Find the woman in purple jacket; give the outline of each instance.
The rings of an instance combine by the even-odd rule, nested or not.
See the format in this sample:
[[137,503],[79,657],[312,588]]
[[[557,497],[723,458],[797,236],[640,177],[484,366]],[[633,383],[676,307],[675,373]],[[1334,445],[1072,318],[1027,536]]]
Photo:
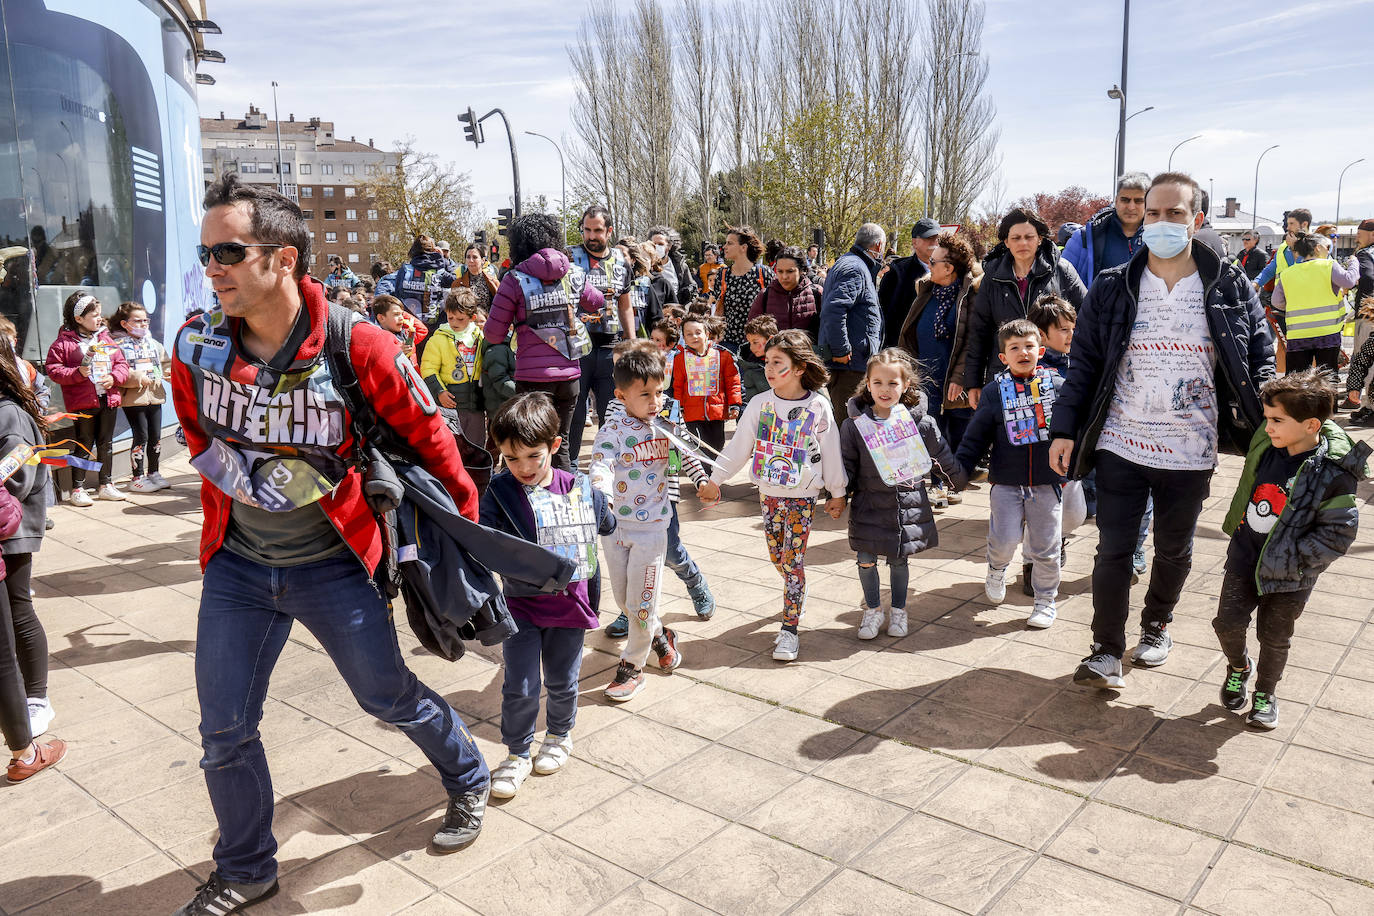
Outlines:
[[[128,379],[128,364],[120,348],[105,328],[99,300],[86,290],[78,288],[63,304],[63,326],[47,354],[46,369],[48,376],[61,387],[66,411],[83,414],[74,421],[73,437],[86,451],[78,457],[89,457],[93,449],[99,462],[97,499],[122,500],[126,498],[111,482],[113,431],[121,402],[120,388]],[[73,466],[70,501],[73,506],[87,507],[93,504],[85,488],[86,470]]]
[[590,350],[590,340],[579,316],[599,313],[605,305],[601,292],[585,282],[582,273],[571,269],[558,219],[548,214],[526,214],[514,220],[509,231],[510,257],[515,267],[504,276],[496,292],[483,333],[489,345],[505,344],[511,326],[516,328],[514,375],[517,393],[540,390],[551,395],[560,420],[562,442],[553,460],[556,468],[572,470],[569,454],[572,417],[579,386],[581,356]]

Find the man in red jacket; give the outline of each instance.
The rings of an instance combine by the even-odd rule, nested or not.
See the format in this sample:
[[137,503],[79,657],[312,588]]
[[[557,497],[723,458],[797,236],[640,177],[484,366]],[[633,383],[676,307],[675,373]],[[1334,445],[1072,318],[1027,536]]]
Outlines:
[[[442,697],[418,681],[403,662],[389,609],[373,579],[384,549],[379,529],[364,498],[347,411],[332,374],[325,340],[329,306],[323,285],[306,274],[311,240],[298,206],[270,189],[243,184],[230,172],[207,189],[200,255],[221,307],[191,320],[178,332],[172,373],[174,402],[194,464],[203,476],[202,593],[198,624],[196,666],[205,777],[221,834],[213,852],[217,868],[176,916],[223,916],[265,900],[277,891],[272,784],[258,730],[271,673],[295,621],[302,622],[330,656],[363,709],[404,731],[434,765],[451,800],[433,846],[450,852],[477,838],[488,796],[489,772],[463,721]],[[463,515],[476,520],[478,496],[427,388],[391,333],[361,322],[352,328],[349,357],[365,398],[450,492]]]

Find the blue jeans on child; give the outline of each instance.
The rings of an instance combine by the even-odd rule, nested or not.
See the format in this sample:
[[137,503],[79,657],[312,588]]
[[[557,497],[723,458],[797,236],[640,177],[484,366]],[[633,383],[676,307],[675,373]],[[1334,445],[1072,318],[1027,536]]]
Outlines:
[[680,523],[676,504],[673,504],[671,518],[667,531],[667,541],[664,562],[688,588],[694,588],[701,582],[702,575],[699,569],[688,553],[680,537]]
[[511,754],[528,757],[536,728],[541,687],[547,691],[546,722],[548,734],[566,736],[574,727],[585,629],[565,627],[541,627],[517,616],[518,632],[502,644],[505,672],[502,693],[501,727],[502,739]]
[[1032,582],[1036,599],[1055,599],[1060,580],[1061,519],[1062,497],[1054,485],[1023,486],[996,484],[991,487],[987,556],[989,567],[1002,570],[1011,563],[1017,546],[1021,543],[1024,562],[1033,563]]
[[[856,559],[866,607],[875,609],[880,607],[880,578],[876,564],[878,559],[876,554],[858,550]],[[890,575],[891,608],[901,610],[905,608],[909,579],[908,558],[900,556],[886,558]]]
[[487,767],[463,721],[442,697],[418,681],[403,660],[391,614],[355,556],[346,550],[326,559],[291,567],[267,567],[221,548],[210,560],[205,570],[198,621],[195,668],[204,756],[200,762],[221,834],[212,853],[220,876],[232,882],[257,883],[273,881],[277,872],[272,823],[275,802],[267,762],[258,729],[271,673],[296,620],[321,643],[363,710],[401,729],[435,767],[446,790],[452,795],[483,790],[490,778]]

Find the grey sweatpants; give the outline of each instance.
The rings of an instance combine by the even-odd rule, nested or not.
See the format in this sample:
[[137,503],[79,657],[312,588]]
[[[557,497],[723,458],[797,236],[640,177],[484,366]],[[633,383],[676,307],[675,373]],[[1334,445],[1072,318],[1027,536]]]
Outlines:
[[1052,485],[1024,486],[997,484],[991,487],[987,556],[989,567],[1002,570],[1009,565],[1019,544],[1023,544],[1022,552],[1024,561],[1033,564],[1031,581],[1037,599],[1055,599],[1060,580],[1060,566],[1062,500]]
[[629,632],[620,658],[642,669],[649,656],[653,639],[662,634],[663,628],[658,612],[659,600],[667,541],[667,528],[665,524],[644,525],[619,520],[614,534],[603,539],[603,557],[605,572],[611,583],[616,603],[629,620]]

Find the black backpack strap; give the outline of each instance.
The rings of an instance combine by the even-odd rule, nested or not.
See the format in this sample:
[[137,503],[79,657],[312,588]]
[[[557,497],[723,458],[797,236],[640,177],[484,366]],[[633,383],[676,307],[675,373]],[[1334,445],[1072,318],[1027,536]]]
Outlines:
[[368,448],[374,448],[385,454],[416,464],[420,463],[413,449],[386,424],[376,413],[362,391],[359,379],[351,359],[351,332],[354,322],[360,319],[350,309],[331,303],[328,310],[324,352],[330,364],[331,372],[351,419],[351,430],[359,445],[355,459],[366,464]]

